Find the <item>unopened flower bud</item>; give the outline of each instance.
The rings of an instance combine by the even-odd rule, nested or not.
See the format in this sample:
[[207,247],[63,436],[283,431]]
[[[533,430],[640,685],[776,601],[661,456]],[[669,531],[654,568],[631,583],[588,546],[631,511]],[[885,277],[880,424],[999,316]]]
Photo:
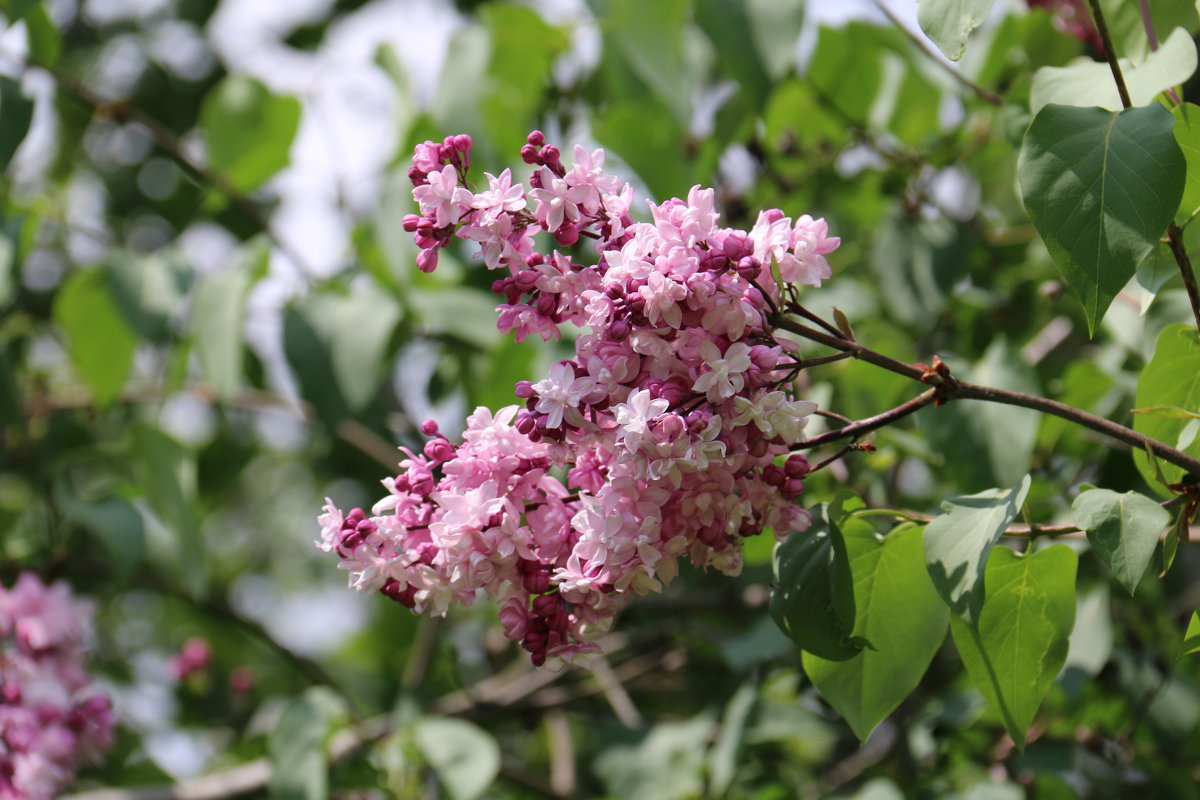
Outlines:
[[418,255],[416,260],[417,268],[423,272],[430,273],[436,269],[438,262],[438,251],[435,247],[421,251]]
[[538,147],[531,144],[526,144],[520,148],[520,156],[523,162],[528,164],[535,165],[540,163],[538,151]]
[[805,455],[797,453],[790,456],[784,464],[784,470],[788,478],[804,478],[811,470],[811,466]]
[[424,420],[421,424],[420,429],[423,434],[427,436],[437,436],[439,432],[439,428],[438,423],[433,418]]
[[526,399],[534,397],[535,393],[531,382],[526,380],[517,381],[514,387],[514,394],[517,398]]
[[545,138],[543,132],[539,130],[532,130],[527,137],[527,141],[530,146],[541,147],[545,142]]

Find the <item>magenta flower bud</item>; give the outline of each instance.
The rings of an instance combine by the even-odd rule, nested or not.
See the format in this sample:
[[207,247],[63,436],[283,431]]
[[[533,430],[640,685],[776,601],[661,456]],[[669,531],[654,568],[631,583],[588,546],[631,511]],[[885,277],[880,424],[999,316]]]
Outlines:
[[439,254],[437,248],[430,248],[421,251],[417,256],[416,263],[419,270],[426,273],[431,273],[437,268]]
[[402,221],[402,226],[405,231],[409,233],[413,233],[417,231],[422,218],[415,214],[406,214]]
[[0,687],[0,700],[8,704],[17,704],[21,702],[22,694],[20,687],[15,683],[9,682]]
[[783,485],[787,477],[785,474],[784,469],[776,465],[772,464],[763,468],[762,473],[762,481],[768,485],[778,487]]
[[677,406],[691,396],[691,391],[688,387],[673,380],[669,380],[662,385],[659,396],[667,400],[673,406]]
[[790,456],[784,464],[784,470],[788,478],[804,478],[811,470],[811,466],[805,455],[797,453]]
[[439,432],[439,426],[435,419],[426,419],[420,424],[420,429],[423,434],[427,436],[437,436]]
[[532,594],[540,595],[549,590],[550,586],[549,574],[543,567],[534,572],[527,573],[523,579],[523,587]]
[[773,223],[783,219],[786,215],[783,211],[777,208],[765,210],[762,214],[763,218],[769,223]]
[[533,269],[529,269],[518,272],[514,279],[515,283],[522,293],[527,293],[533,290],[541,276],[540,273]]
[[407,174],[414,187],[424,186],[428,184],[427,173],[415,166],[409,169]]
[[523,162],[528,164],[535,165],[540,163],[538,148],[531,144],[526,144],[520,148],[520,156]]
[[540,667],[545,664],[547,657],[545,652],[536,652],[531,654],[531,663],[536,667]]
[[558,148],[553,145],[544,145],[539,152],[539,157],[545,162],[547,166],[553,167],[559,163],[561,154]]
[[545,138],[543,132],[535,129],[528,134],[527,139],[528,144],[535,147],[541,147],[545,142]]
[[518,413],[514,427],[521,435],[529,436],[535,432],[536,426],[535,420],[531,413],[527,410],[523,410]]
[[762,269],[762,263],[757,259],[751,256],[745,256],[737,262],[737,271],[739,275],[745,279],[750,280],[756,279]]
[[342,530],[353,530],[367,517],[361,508],[353,508],[346,516],[343,523]]
[[534,397],[535,393],[531,382],[526,380],[517,381],[514,387],[514,395],[519,398],[526,399]]
[[467,134],[460,134],[453,137],[453,147],[460,152],[466,153],[471,149],[473,144],[471,136]]
[[796,478],[788,478],[785,482],[781,490],[786,496],[793,497],[800,495],[803,491],[803,480]]
[[550,616],[558,609],[559,599],[557,596],[545,594],[534,598],[532,606],[534,610],[539,616],[546,617]]
[[541,314],[545,316],[549,316],[557,310],[558,304],[558,300],[557,296],[549,294],[541,294],[534,304],[534,308]]
[[445,439],[434,439],[426,443],[423,451],[426,456],[432,460],[440,463],[451,460],[454,456],[454,447]]
[[631,333],[631,327],[627,320],[615,320],[609,327],[609,338],[618,342],[626,340]]
[[555,240],[560,245],[565,247],[573,245],[577,243],[580,237],[580,226],[563,223],[554,233]]

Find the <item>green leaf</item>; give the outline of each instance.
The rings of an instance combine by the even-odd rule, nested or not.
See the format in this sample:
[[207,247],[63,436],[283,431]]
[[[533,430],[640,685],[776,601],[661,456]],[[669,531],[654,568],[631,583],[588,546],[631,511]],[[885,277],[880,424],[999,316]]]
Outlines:
[[187,265],[180,259],[164,252],[143,256],[128,252],[120,252],[113,257],[106,269],[110,289],[119,308],[140,336],[150,339],[162,339],[168,332],[170,320],[177,314],[186,292],[189,275]]
[[[1157,340],[1153,357],[1140,375],[1135,399],[1135,407],[1146,408],[1162,405],[1186,409],[1200,409],[1200,338],[1194,325],[1174,324],[1163,329]],[[1156,440],[1171,443],[1177,442],[1187,423],[1188,419],[1142,414],[1136,414],[1133,421],[1134,430]],[[1160,459],[1159,464],[1167,483],[1177,483],[1183,478],[1184,470]],[[1139,470],[1149,483],[1155,478],[1145,452],[1134,450],[1134,458]],[[1200,458],[1200,442],[1192,442],[1184,451]]]
[[473,800],[483,795],[498,775],[501,763],[499,746],[491,735],[477,726],[464,720],[441,717],[425,716],[416,720],[413,728],[414,741],[429,764],[433,767],[452,800]]
[[1190,530],[1190,517],[1186,504],[1181,506],[1172,524],[1163,540],[1162,555],[1162,566],[1159,577],[1164,577],[1170,570],[1177,554],[1178,547],[1181,542],[1185,543],[1189,540]]
[[[1099,0],[1118,54],[1139,63],[1152,52],[1146,30],[1146,21],[1142,13],[1142,0],[1133,4],[1126,0]],[[1200,16],[1194,0],[1148,0],[1145,4],[1158,41],[1166,40],[1177,27],[1195,32],[1200,25]]]
[[964,53],[969,34],[981,24],[987,16],[995,0],[919,0],[918,11],[918,23],[926,34],[950,60],[958,60]]
[[15,24],[27,15],[37,4],[39,0],[3,0],[0,3],[0,13],[3,13],[9,25]]
[[1200,652],[1200,612],[1194,611],[1190,618],[1189,624],[1185,633],[1178,657],[1189,655]]
[[33,118],[34,104],[22,91],[19,82],[7,76],[0,76],[0,172],[6,170],[18,148],[25,138]]
[[192,507],[192,502],[195,492],[195,458],[179,443],[159,430],[149,427],[138,427],[134,433],[133,442],[134,465],[139,484],[152,508],[165,525],[175,534],[176,557],[182,583],[193,597],[202,597],[205,593],[207,578],[207,561],[204,541]]
[[131,367],[138,339],[119,311],[109,289],[104,272],[99,269],[77,270],[68,277],[56,295],[53,310],[54,321],[67,337],[67,348],[75,368],[84,382],[88,385],[97,404],[107,406],[120,396]]
[[1175,138],[1183,153],[1187,164],[1185,186],[1180,207],[1176,216],[1177,221],[1181,223],[1200,208],[1200,106],[1186,102],[1173,109],[1174,122],[1173,131]]
[[515,153],[524,143],[529,130],[535,126],[537,113],[543,104],[542,96],[552,83],[552,67],[557,56],[567,49],[569,42],[563,31],[549,25],[533,9],[511,3],[493,2],[480,7],[479,15],[491,37],[490,59],[486,75],[486,90],[482,109],[491,139],[501,153]]
[[1121,494],[1105,489],[1096,489],[1079,494],[1072,506],[1074,524],[1087,531],[1088,538],[1097,554],[1132,596],[1146,572],[1156,549],[1160,534],[1170,522],[1170,514],[1152,499],[1133,491]]
[[755,39],[750,15],[752,11],[745,3],[729,3],[722,0],[697,0],[695,7],[696,21],[715,46],[722,64],[731,77],[735,79],[752,101],[754,111],[760,110],[766,101],[773,84],[765,66],[760,59],[758,50],[746,45]]
[[1160,241],[1154,246],[1138,267],[1135,277],[1138,288],[1141,315],[1145,315],[1160,289],[1172,278],[1180,274],[1179,269],[1169,245]]
[[709,787],[711,796],[721,797],[729,787],[737,771],[739,754],[742,749],[743,741],[749,719],[756,705],[758,694],[756,682],[748,681],[740,686],[726,705],[721,721],[718,737],[712,748],[709,758]]
[[329,714],[325,704],[305,695],[294,699],[289,702],[269,735],[268,750],[272,767],[270,781],[271,797],[275,800],[325,800],[330,796],[328,788],[328,767],[325,745],[330,726]]
[[142,516],[129,501],[117,496],[111,496],[95,501],[86,501],[68,497],[60,505],[67,517],[90,532],[103,547],[114,575],[126,579],[140,566],[145,546],[145,531]]
[[972,495],[952,498],[942,503],[944,513],[926,526],[923,539],[926,566],[937,592],[953,613],[970,623],[977,622],[984,603],[986,588],[984,576],[989,553],[1006,528],[1019,514],[1031,484],[1030,476],[1026,475],[1012,490],[992,489]]
[[[338,393],[348,415],[361,411],[378,395],[383,370],[385,350],[400,316],[399,306],[392,298],[380,291],[359,291],[347,295],[311,294],[289,308],[285,320],[285,349],[290,362],[297,368],[305,394],[326,394],[332,389]],[[296,332],[297,319],[301,320],[316,341],[316,350],[288,334]],[[331,377],[335,386],[318,387],[313,381],[324,381]]]
[[205,275],[198,280],[193,296],[191,323],[195,352],[201,368],[213,386],[217,397],[223,401],[230,401],[241,387],[244,359],[243,326],[246,301],[252,286],[267,273],[271,246],[266,240],[260,239],[248,245],[229,267]]
[[686,125],[691,121],[691,100],[694,81],[687,65],[684,36],[688,21],[690,0],[663,0],[653,3],[645,3],[640,0],[603,0],[596,2],[598,18],[603,20],[606,40],[612,44],[633,71],[671,111],[676,123]]
[[1049,105],[1039,112],[1030,126],[1021,149],[1018,171],[1025,206],[1056,264],[1081,297],[1089,327],[1093,332],[1114,297],[1125,285],[1171,221],[1182,196],[1186,163],[1172,133],[1173,118],[1163,107],[1155,106],[1112,113],[1097,109]]
[[299,126],[301,106],[297,98],[273,95],[262,83],[243,75],[228,76],[214,87],[205,98],[200,113],[200,127],[207,142],[211,166],[227,178],[235,188],[243,192],[253,190],[289,163],[289,150]]
[[882,69],[878,51],[872,47],[874,31],[863,31],[869,27],[858,23],[851,23],[839,29],[823,27],[819,29],[817,44],[808,66],[808,80],[821,94],[823,100],[831,104],[849,119],[860,124],[865,124],[876,101],[882,81]]
[[771,79],[777,81],[794,68],[796,44],[802,32],[804,0],[744,0],[759,58]]
[[62,50],[62,39],[60,31],[42,3],[38,3],[26,13],[25,19],[30,55],[39,66],[52,67],[56,65]]
[[813,515],[813,527],[802,533],[793,533],[776,549],[774,568],[776,587],[770,601],[770,612],[779,627],[802,649],[830,660],[844,660],[857,654],[863,647],[851,639],[855,618],[855,601],[852,576],[841,531],[833,519],[830,505],[822,505]]
[[694,172],[692,160],[687,151],[688,134],[686,128],[675,119],[657,99],[644,97],[637,101],[617,101],[598,112],[592,123],[597,140],[617,153],[633,169],[659,201],[673,197],[692,185]]
[[[1049,104],[1059,104],[1077,107],[1099,107],[1112,111],[1120,110],[1123,106],[1107,62],[1082,59],[1064,67],[1044,66],[1035,73],[1030,96],[1030,110],[1036,114]],[[1151,105],[1159,93],[1186,82],[1197,69],[1197,51],[1190,35],[1180,27],[1172,33],[1157,51],[1148,56],[1144,62],[1135,66],[1126,59],[1119,59],[1133,107]]]
[[1007,548],[994,549],[987,563],[987,597],[976,626],[956,617],[951,617],[951,633],[969,674],[1016,743],[1023,749],[1025,735],[1045,694],[1065,661],[1075,616],[1075,578],[1078,556],[1066,545],[1056,545],[1031,555],[1022,556]]
[[871,646],[845,661],[830,661],[808,653],[802,654],[804,670],[824,698],[847,722],[861,741],[866,739],[874,728],[917,686],[946,635],[948,615],[924,567],[921,527],[910,523],[898,527],[881,541],[869,525],[845,527],[845,542],[854,582],[856,616],[854,634],[870,641]]

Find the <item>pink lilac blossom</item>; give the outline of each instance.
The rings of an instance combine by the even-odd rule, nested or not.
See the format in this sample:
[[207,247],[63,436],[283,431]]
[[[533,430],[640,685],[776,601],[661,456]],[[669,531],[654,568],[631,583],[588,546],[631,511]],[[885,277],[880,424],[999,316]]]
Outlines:
[[44,585],[33,573],[22,573],[10,589],[0,586],[0,800],[49,800],[70,783],[79,764],[97,759],[113,742],[114,717],[108,700],[93,689],[82,665],[92,610],[90,605],[73,597],[66,584]]
[[[520,154],[534,169],[526,188],[505,171],[480,192],[468,190],[469,136],[418,145],[410,173],[421,212],[403,220],[422,252],[418,265],[432,270],[439,250],[457,239],[476,242],[487,267],[502,272],[492,288],[501,298],[498,327],[520,341],[529,336],[557,339],[566,325],[578,328],[574,358],[553,365],[543,380],[518,382],[513,393],[523,404],[470,415],[461,445],[450,442],[431,421],[421,428],[429,440],[420,453],[405,449],[399,474],[383,481],[387,494],[369,510],[342,511],[329,500],[320,519],[320,549],[337,553],[353,588],[381,593],[417,612],[443,614],[454,604],[471,605],[482,593],[498,601],[504,633],[526,649],[536,665],[599,649],[595,642],[627,597],[661,590],[677,575],[679,559],[733,575],[741,571],[741,539],[771,527],[779,538],[808,529],[810,517],[797,503],[809,465],[803,455],[790,453],[815,405],[792,396],[793,362],[773,335],[770,315],[785,291],[772,272],[773,263],[783,281],[817,286],[831,274],[825,257],[839,245],[824,221],[767,210],[750,232],[721,227],[712,190],[693,186],[687,197],[649,206],[651,222],[633,221],[630,185],[604,171],[604,152],[575,147],[573,166],[535,130]],[[538,232],[567,248],[585,237],[594,241],[594,258],[537,249]]]

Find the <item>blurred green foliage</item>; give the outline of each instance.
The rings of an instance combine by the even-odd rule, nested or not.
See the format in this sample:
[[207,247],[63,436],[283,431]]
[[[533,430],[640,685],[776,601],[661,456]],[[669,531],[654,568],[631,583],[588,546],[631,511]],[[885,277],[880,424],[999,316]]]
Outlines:
[[[405,164],[414,143],[464,131],[475,137],[478,169],[521,168],[516,150],[529,128],[547,129],[560,146],[595,140],[660,202],[698,183],[715,186],[728,226],[749,227],[763,207],[825,217],[842,241],[830,283],[803,296],[818,313],[844,312],[860,341],[907,362],[941,356],[958,376],[1057,398],[1200,454],[1189,418],[1130,414],[1153,404],[1198,411],[1196,333],[1178,271],[1156,241],[1158,216],[1190,223],[1200,199],[1188,173],[1178,213],[1165,198],[1120,276],[1087,311],[1074,294],[1097,288],[1067,269],[1065,285],[1018,192],[1018,153],[1045,93],[1104,65],[1043,10],[1015,8],[972,33],[958,70],[1002,100],[975,93],[893,25],[862,22],[816,29],[811,58],[796,66],[805,7],[797,0],[596,0],[569,21],[524,3],[459,2],[440,75],[419,78],[397,43],[364,57],[392,92],[395,140],[365,202],[340,194],[334,211],[347,229],[342,255],[318,262],[290,241],[277,213],[306,130],[321,136],[313,98],[279,90],[212,55],[213,5],[183,0],[143,18],[77,13],[64,4],[11,0],[0,11],[27,28],[29,65],[0,78],[0,398],[0,579],[27,569],[68,580],[100,605],[95,667],[117,697],[123,724],[117,748],[77,788],[158,786],[189,772],[230,770],[260,759],[275,770],[250,795],[288,797],[900,798],[1199,796],[1200,670],[1194,657],[1197,559],[1182,510],[1140,584],[1087,556],[1083,537],[1019,559],[999,532],[1012,522],[1068,523],[1081,488],[1162,492],[1152,462],[1056,418],[960,400],[877,432],[874,453],[856,453],[810,477],[805,502],[833,504],[849,488],[870,506],[938,514],[941,501],[1029,480],[1025,503],[983,536],[995,557],[976,571],[994,597],[974,628],[955,618],[952,644],[917,557],[918,526],[867,516],[832,522],[851,569],[826,599],[866,610],[846,662],[804,655],[771,623],[765,601],[772,581],[770,532],[746,541],[746,571],[733,580],[686,570],[668,594],[630,604],[596,669],[535,674],[481,605],[432,624],[379,597],[357,603],[312,543],[322,498],[367,505],[426,415],[508,403],[514,381],[539,375],[563,345],[516,345],[494,330],[489,277],[466,248],[446,254],[436,275],[419,274],[400,218],[411,210]],[[1140,65],[1149,97],[1192,73],[1199,19],[1191,2],[1150,2],[1163,48],[1156,60],[1132,3],[1104,3],[1119,54]],[[853,419],[877,414],[916,394],[910,380],[850,360],[802,372],[804,394]],[[291,55],[322,52],[342,28],[381,3],[340,2],[277,32]],[[169,23],[190,31],[210,58],[206,68],[182,72],[149,51],[151,29]],[[165,659],[196,634],[213,642],[214,660],[202,674],[173,682]],[[102,72],[124,46],[139,51],[133,76],[111,92]],[[1187,104],[1175,112],[1174,133],[1191,167],[1197,150]],[[188,237],[207,230],[225,244],[221,257],[200,265]],[[53,120],[39,168],[29,154],[39,113]],[[574,38],[592,36],[596,58],[567,62]],[[83,213],[79,194],[91,186],[104,198],[101,214]],[[979,654],[992,640],[1000,674]],[[1184,243],[1195,258],[1195,226],[1185,226]]]

